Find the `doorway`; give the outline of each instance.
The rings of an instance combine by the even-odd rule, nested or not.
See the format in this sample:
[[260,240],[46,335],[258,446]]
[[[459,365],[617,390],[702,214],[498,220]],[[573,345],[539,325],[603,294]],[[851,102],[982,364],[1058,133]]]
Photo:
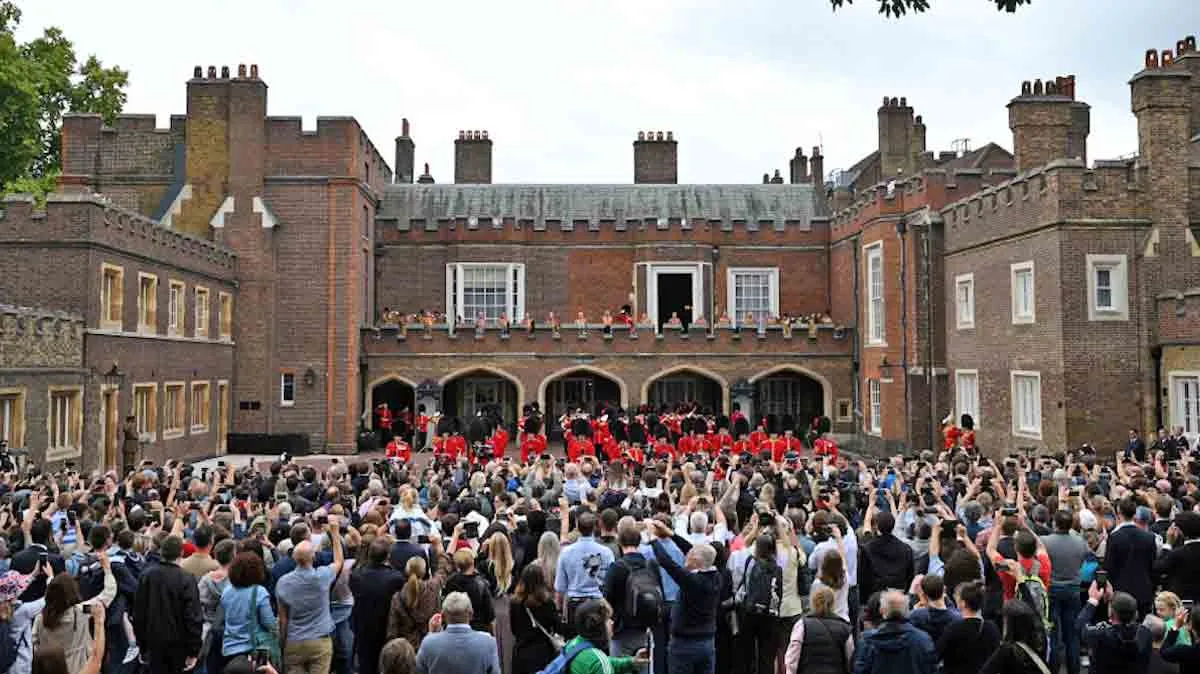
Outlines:
[[673,315],[677,315],[682,323],[685,330],[693,320],[693,273],[659,273],[656,277],[657,323],[661,330]]
[[121,428],[118,412],[117,396],[119,392],[115,389],[108,389],[103,392],[102,404],[103,434],[103,453],[104,469],[107,470],[120,467],[118,460],[118,433]]

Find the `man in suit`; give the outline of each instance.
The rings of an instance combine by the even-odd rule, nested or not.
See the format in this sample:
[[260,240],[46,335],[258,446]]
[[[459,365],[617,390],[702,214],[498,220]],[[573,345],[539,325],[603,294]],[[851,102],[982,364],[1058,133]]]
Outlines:
[[403,585],[406,579],[403,571],[388,567],[389,546],[386,540],[376,539],[369,548],[365,565],[361,568],[356,567],[349,581],[350,587],[355,600],[351,616],[351,626],[355,635],[354,648],[359,664],[359,674],[377,674],[380,653],[387,641],[388,616],[393,596]]
[[395,520],[393,525],[396,541],[391,548],[389,556],[389,564],[391,568],[404,573],[409,558],[420,557],[426,560],[428,572],[431,576],[437,569],[430,567],[430,558],[422,547],[422,546],[412,541],[412,522],[406,519]]
[[[12,557],[11,569],[22,574],[29,574],[39,567],[43,555],[50,564],[55,574],[63,573],[66,569],[65,562],[61,555],[49,549],[52,537],[52,525],[50,520],[42,517],[31,507],[21,526],[29,535],[32,544],[23,549]],[[23,602],[37,600],[45,594],[47,579],[46,575],[38,574],[19,598]]]
[[1200,514],[1189,512],[1181,512],[1176,517],[1172,527],[1168,531],[1166,538],[1172,543],[1173,549],[1158,560],[1154,570],[1161,576],[1164,588],[1174,593],[1184,600],[1200,601],[1200,575],[1195,572],[1200,566]]
[[1158,548],[1154,535],[1148,531],[1138,528],[1134,521],[1137,510],[1137,503],[1129,497],[1118,502],[1118,510],[1121,520],[1108,537],[1104,564],[1114,591],[1129,593],[1136,599],[1140,616],[1148,615],[1153,607],[1155,585],[1153,575]]
[[445,625],[435,617],[433,624],[434,630],[424,638],[417,654],[417,671],[421,674],[501,674],[497,643],[491,634],[473,630],[469,624],[472,618],[472,606],[470,598],[464,592],[452,592],[444,599],[441,617]]

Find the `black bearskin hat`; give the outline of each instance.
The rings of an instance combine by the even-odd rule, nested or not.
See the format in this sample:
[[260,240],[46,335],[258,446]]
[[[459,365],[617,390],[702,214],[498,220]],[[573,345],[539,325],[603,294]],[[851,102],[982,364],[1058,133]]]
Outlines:
[[634,444],[643,445],[646,443],[646,429],[641,423],[635,422],[631,422],[628,427],[628,434],[630,443]]
[[682,434],[686,435],[690,434],[695,426],[696,422],[701,420],[691,417],[684,417],[680,423],[680,429]]
[[973,430],[974,424],[973,417],[969,414],[962,414],[960,427],[965,430]]
[[443,416],[438,419],[436,432],[438,436],[442,435],[453,434],[455,430],[455,418]]
[[535,414],[536,415],[531,415],[525,418],[524,423],[524,432],[531,434],[537,434],[541,431],[542,423],[541,417]]
[[790,431],[795,432],[796,428],[796,423],[795,419],[791,414],[783,415],[780,423],[780,427],[779,431],[781,434]]
[[571,433],[576,436],[591,437],[591,426],[587,419],[581,418],[576,418],[571,421]]
[[629,438],[628,428],[624,420],[610,417],[608,424],[611,435],[616,442],[627,442]]
[[691,425],[691,431],[698,434],[703,435],[707,433],[708,427],[706,420],[702,417],[695,417]]
[[715,427],[718,431],[722,429],[730,429],[730,421],[729,417],[722,415],[718,415],[715,420]]
[[831,419],[827,416],[821,415],[823,416],[818,417],[817,424],[817,429],[819,433],[824,434],[830,432],[832,427]]
[[766,416],[766,429],[769,434],[781,434],[781,425],[779,417],[773,413]]
[[653,428],[653,436],[657,439],[665,439],[669,438],[669,430],[665,425],[659,424]]
[[733,434],[737,437],[748,436],[751,431],[750,424],[747,418],[741,415],[736,421],[733,426]]
[[470,420],[467,427],[466,439],[472,444],[486,440],[488,436],[488,425],[483,417],[478,416]]

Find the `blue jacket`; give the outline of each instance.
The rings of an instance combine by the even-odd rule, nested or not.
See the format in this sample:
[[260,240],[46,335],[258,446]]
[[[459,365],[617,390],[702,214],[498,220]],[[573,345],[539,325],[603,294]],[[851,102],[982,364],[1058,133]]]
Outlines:
[[884,622],[879,628],[865,632],[855,655],[853,674],[934,674],[938,661],[936,650],[930,636],[905,620],[890,620]]

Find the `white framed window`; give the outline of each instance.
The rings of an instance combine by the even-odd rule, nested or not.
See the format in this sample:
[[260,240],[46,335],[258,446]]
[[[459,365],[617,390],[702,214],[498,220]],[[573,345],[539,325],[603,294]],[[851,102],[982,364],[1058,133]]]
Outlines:
[[956,325],[958,329],[969,329],[974,327],[975,318],[974,313],[975,307],[974,284],[973,273],[957,275],[955,279],[956,317]]
[[183,382],[169,382],[164,384],[163,427],[163,438],[167,439],[181,437],[185,433],[186,416],[185,386]]
[[102,329],[123,330],[124,268],[104,263],[102,267],[101,292],[101,310],[100,325]]
[[755,326],[760,318],[771,319],[779,315],[779,271],[777,267],[769,268],[731,268],[727,270],[727,304],[730,318],[735,325],[743,323],[748,313],[753,316]]
[[965,370],[961,369],[955,371],[955,385],[957,409],[957,415],[960,420],[963,414],[971,415],[976,427],[979,427],[980,410],[979,399],[979,379],[977,370]]
[[135,423],[139,438],[148,441],[153,441],[157,431],[157,383],[134,384],[134,409]]
[[488,321],[495,321],[504,312],[513,323],[524,319],[525,264],[511,263],[456,263],[447,265],[447,315],[472,322],[482,313]]
[[47,416],[48,427],[47,442],[47,458],[51,460],[70,455],[76,455],[80,452],[82,443],[82,387],[49,387],[49,412]]
[[1012,264],[1010,268],[1011,278],[1011,296],[1012,320],[1013,324],[1027,324],[1034,323],[1036,319],[1035,310],[1036,299],[1035,294],[1035,286],[1034,265],[1032,261]]
[[190,426],[192,434],[205,433],[209,430],[211,402],[211,391],[209,382],[192,382],[191,387],[190,414]]
[[295,406],[295,373],[291,372],[283,372],[281,375],[281,405],[287,407]]
[[25,446],[25,389],[13,387],[0,389],[0,438],[7,442],[9,448],[21,448]]
[[169,282],[167,335],[179,335],[183,334],[184,313],[186,305],[185,294],[186,287],[183,281],[171,280]]
[[219,300],[219,337],[222,341],[231,341],[233,334],[233,299],[231,293],[221,292],[218,294]]
[[1088,282],[1088,315],[1090,321],[1114,321],[1129,320],[1128,302],[1128,276],[1126,255],[1111,255],[1089,254],[1086,258]]
[[153,334],[157,332],[157,293],[158,281],[157,276],[151,274],[139,273],[138,277],[138,332]]
[[884,345],[886,341],[885,322],[886,318],[885,314],[883,252],[882,242],[878,242],[865,247],[866,269],[867,311],[867,345]]
[[1042,435],[1042,417],[1041,378],[1039,372],[1027,371],[1012,371],[1011,375],[1013,435],[1040,439]]
[[877,379],[868,379],[869,420],[869,433],[877,436],[882,434],[882,417],[881,382]]
[[208,288],[197,286],[195,289],[195,314],[194,337],[198,339],[208,339],[210,336],[210,294]]
[[1189,440],[1193,444],[1200,440],[1200,371],[1181,372],[1177,371],[1169,373],[1171,406],[1171,426],[1176,427],[1182,427],[1184,434]]

